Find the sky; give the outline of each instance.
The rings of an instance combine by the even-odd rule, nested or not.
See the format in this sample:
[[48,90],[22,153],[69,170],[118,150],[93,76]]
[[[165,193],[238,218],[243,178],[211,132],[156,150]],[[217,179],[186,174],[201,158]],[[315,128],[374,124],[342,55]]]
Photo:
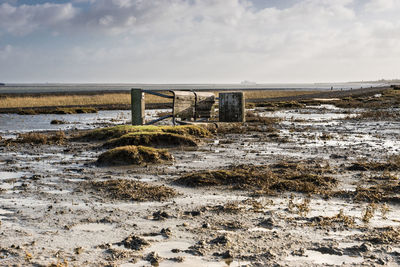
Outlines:
[[0,82],[18,83],[239,83],[245,80],[260,83],[341,82],[400,78],[400,0],[394,0],[0,0]]

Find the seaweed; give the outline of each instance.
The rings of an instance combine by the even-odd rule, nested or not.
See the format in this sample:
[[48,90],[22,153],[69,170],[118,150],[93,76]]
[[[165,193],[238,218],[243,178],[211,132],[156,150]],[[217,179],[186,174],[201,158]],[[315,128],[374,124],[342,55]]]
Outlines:
[[98,181],[84,182],[83,187],[96,193],[104,197],[111,199],[143,202],[144,201],[162,201],[173,197],[177,195],[177,192],[173,189],[169,187],[156,185],[151,185],[147,183],[124,179],[114,179],[116,180]]

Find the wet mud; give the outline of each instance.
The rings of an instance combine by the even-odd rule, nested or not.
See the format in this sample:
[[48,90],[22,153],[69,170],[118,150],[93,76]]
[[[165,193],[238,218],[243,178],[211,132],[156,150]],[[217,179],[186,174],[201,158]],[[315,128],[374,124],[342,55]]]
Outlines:
[[[89,132],[59,127],[65,135],[62,142],[51,139],[57,132],[37,132],[23,136],[25,129],[3,132],[0,144],[0,265],[41,266],[308,266],[398,266],[400,262],[400,231],[399,192],[400,118],[373,117],[361,119],[357,116],[369,110],[358,108],[345,109],[329,104],[305,105],[274,111],[262,106],[252,109],[251,120],[243,124],[215,124],[206,129],[153,128],[153,132],[170,133],[193,138],[197,146],[186,146],[179,142],[166,147],[173,160],[154,163],[146,160],[140,164],[102,167],[96,163],[101,155],[109,149],[103,146],[109,140],[136,132],[125,127]],[[397,112],[399,107],[385,107],[386,112]],[[102,121],[102,126],[113,126],[115,121]],[[83,125],[81,129],[94,128]]]

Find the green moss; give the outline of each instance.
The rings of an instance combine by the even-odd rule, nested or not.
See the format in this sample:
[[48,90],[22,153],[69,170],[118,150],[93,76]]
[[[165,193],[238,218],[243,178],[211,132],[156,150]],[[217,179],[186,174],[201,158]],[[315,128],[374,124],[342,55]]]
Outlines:
[[196,142],[193,138],[189,136],[163,132],[137,132],[133,133],[129,133],[118,138],[111,139],[104,144],[104,147],[110,148],[114,147],[130,145],[138,145],[156,147],[165,147],[188,146],[197,146]]
[[211,133],[206,129],[202,127],[194,125],[184,125],[182,126],[165,126],[160,129],[164,132],[166,132],[173,133],[183,135],[188,135],[196,137],[207,137],[211,135]]
[[140,146],[125,146],[121,147],[118,147],[105,152],[100,155],[96,163],[100,166],[113,166],[134,165],[138,165],[146,163],[161,163],[174,160],[172,156],[167,150],[161,149],[157,149],[148,147]]

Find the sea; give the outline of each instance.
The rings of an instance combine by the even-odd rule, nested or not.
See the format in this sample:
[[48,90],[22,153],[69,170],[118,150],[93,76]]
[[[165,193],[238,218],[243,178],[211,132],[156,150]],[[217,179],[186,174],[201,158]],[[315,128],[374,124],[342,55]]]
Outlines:
[[87,84],[83,83],[79,84],[55,83],[51,84],[47,83],[39,84],[21,84],[13,83],[2,85],[0,85],[0,94],[15,94],[50,93],[79,93],[108,91],[117,92],[121,92],[128,91],[133,88],[139,88],[145,90],[206,90],[288,90],[344,90],[364,88],[386,86],[389,84],[378,82],[348,82],[346,83],[276,83],[258,84],[254,83],[222,84],[141,84],[137,83],[127,84]]

